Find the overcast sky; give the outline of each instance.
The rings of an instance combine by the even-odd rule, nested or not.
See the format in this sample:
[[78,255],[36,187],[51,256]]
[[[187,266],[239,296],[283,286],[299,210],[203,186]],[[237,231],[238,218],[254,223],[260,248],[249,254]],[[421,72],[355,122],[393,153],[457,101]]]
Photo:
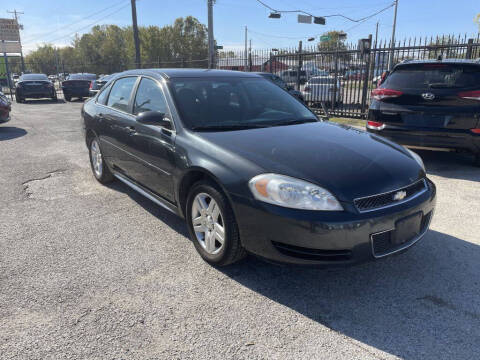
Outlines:
[[[255,48],[262,48],[296,46],[298,41],[331,30],[343,30],[347,32],[349,41],[355,42],[359,39],[375,33],[375,23],[379,22],[380,38],[390,38],[393,19],[393,7],[364,22],[356,23],[337,17],[328,18],[326,26],[311,24],[298,24],[296,14],[282,14],[282,19],[268,19],[269,11],[255,0],[217,0],[214,10],[214,30],[217,43],[227,48],[238,49],[243,46],[245,24],[250,30],[249,35]],[[61,46],[69,45],[74,34],[88,32],[93,24],[106,24],[129,25],[131,21],[130,0],[84,0],[80,1],[64,0],[3,0],[3,17],[11,17],[6,11],[16,9],[25,13],[20,18],[24,28],[22,35],[24,48],[27,52],[46,42]],[[474,22],[475,15],[480,13],[480,0],[399,0],[397,30],[397,38],[443,34],[464,34],[473,35],[478,33],[478,26]],[[262,0],[275,9],[286,10],[301,9],[319,16],[341,14],[357,19],[362,18],[386,7],[394,1],[366,0],[340,0],[330,1],[308,0]],[[137,0],[138,25],[154,25],[163,26],[171,23],[178,17],[193,15],[206,25],[207,19],[207,0]]]

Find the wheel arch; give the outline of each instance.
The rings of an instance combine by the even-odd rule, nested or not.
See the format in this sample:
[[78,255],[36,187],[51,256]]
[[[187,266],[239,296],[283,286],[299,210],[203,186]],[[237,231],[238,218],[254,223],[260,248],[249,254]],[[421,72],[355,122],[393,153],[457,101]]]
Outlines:
[[225,195],[232,209],[234,209],[231,199],[228,193],[218,178],[212,173],[204,168],[200,167],[193,167],[188,169],[183,175],[178,183],[177,192],[177,199],[179,211],[181,215],[185,218],[186,216],[186,205],[189,191],[192,186],[199,181],[203,180],[211,182],[215,187]]

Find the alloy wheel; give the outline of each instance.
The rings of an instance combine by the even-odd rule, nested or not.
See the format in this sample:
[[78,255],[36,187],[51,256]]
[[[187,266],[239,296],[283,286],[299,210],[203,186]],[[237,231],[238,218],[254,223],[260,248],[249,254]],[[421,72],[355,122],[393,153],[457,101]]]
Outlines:
[[220,208],[216,201],[208,193],[200,193],[195,196],[192,206],[192,214],[191,218],[196,239],[206,252],[211,255],[215,255],[221,251],[225,242],[225,237],[224,218]]
[[91,160],[94,172],[97,178],[101,178],[102,177],[103,169],[103,163],[102,156],[98,142],[96,139],[92,140],[92,141],[90,149],[91,153]]

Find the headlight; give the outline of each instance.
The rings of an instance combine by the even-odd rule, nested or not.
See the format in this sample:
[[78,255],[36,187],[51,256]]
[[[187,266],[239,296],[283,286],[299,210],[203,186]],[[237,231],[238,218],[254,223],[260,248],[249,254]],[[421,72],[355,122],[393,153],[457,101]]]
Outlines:
[[425,167],[423,161],[419,155],[409,149],[407,149],[408,151],[417,162],[422,168],[425,172]]
[[261,201],[285,207],[298,209],[330,211],[342,211],[343,208],[336,198],[331,193],[325,189],[305,181],[282,175],[272,174],[264,174],[253,177],[249,182],[249,186],[255,198]]

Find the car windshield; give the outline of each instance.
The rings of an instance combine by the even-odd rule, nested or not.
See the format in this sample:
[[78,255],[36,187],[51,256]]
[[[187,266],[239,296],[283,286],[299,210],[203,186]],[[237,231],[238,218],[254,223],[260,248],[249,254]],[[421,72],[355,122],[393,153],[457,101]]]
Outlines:
[[25,74],[20,77],[21,82],[22,81],[29,81],[44,80],[48,80],[48,77],[44,74]]
[[434,64],[419,64],[404,66],[397,69],[388,77],[383,87],[424,89],[433,88],[466,88],[478,86],[480,82],[480,66],[460,64]]
[[171,91],[177,104],[185,126],[194,130],[223,130],[260,127],[277,126],[306,122],[319,121],[311,111],[292,96],[270,81],[260,78],[235,78],[177,78],[170,81]]
[[94,74],[71,74],[70,76],[69,74],[68,80],[96,80],[96,75]]

